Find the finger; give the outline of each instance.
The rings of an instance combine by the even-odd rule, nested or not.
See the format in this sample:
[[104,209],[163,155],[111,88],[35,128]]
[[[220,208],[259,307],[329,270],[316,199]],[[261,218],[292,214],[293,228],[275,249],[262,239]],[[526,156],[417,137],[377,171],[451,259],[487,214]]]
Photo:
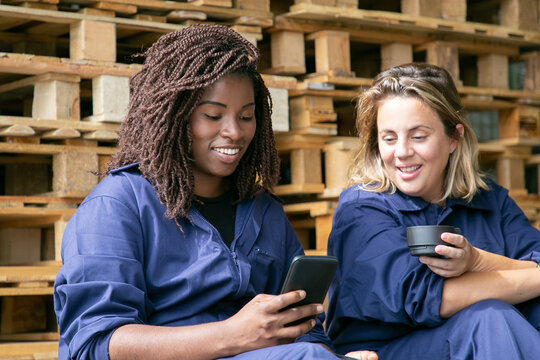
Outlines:
[[446,232],[441,234],[441,239],[446,242],[459,248],[465,247],[466,243],[465,239],[462,235],[451,233]]
[[[448,258],[443,260],[452,259],[460,259],[464,257],[465,255],[465,250],[462,248],[448,246],[442,245],[439,245],[435,246],[434,251],[439,255],[446,257],[446,258]],[[434,258],[438,261],[439,259]]]
[[311,331],[316,324],[316,319],[307,319],[307,320],[295,325],[288,326],[281,328],[278,332],[278,337],[285,339],[295,339],[302,335],[307,333],[307,332]]
[[362,351],[356,351],[347,353],[346,356],[357,359],[366,360],[378,360],[378,356],[375,352],[371,351],[364,350]]
[[322,304],[310,304],[302,306],[294,307],[287,310],[282,313],[283,318],[282,320],[283,324],[287,324],[291,322],[296,321],[308,317],[316,316],[324,311]]
[[279,311],[288,306],[296,303],[300,301],[306,297],[306,292],[303,290],[297,290],[276,296],[275,297],[272,302],[269,303],[267,310],[274,313]]
[[429,256],[419,256],[419,261],[426,265],[430,266],[441,267],[445,268],[445,267],[449,266],[448,262],[450,261],[447,259],[443,259],[435,257]]

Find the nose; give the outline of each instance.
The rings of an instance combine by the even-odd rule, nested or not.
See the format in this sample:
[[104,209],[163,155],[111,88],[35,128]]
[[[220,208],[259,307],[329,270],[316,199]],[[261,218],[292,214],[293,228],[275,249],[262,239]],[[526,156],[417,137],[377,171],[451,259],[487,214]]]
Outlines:
[[404,158],[412,155],[413,151],[411,144],[406,140],[408,139],[399,139],[396,143],[394,152],[394,156],[398,158]]
[[231,116],[228,116],[223,118],[220,134],[223,137],[229,138],[232,140],[236,140],[240,138],[242,134],[242,130],[241,128],[238,120]]

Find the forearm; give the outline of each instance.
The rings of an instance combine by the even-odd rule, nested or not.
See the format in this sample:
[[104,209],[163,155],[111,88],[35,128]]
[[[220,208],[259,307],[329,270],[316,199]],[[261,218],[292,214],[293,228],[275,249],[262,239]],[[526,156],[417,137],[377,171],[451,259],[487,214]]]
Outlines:
[[229,356],[241,352],[232,348],[235,341],[226,330],[223,322],[211,323],[191,326],[171,327],[131,324],[120,327],[113,333],[109,345],[110,360],[135,359],[139,360],[148,359],[173,359],[177,360],[188,359],[212,359]]
[[476,254],[476,259],[475,264],[471,271],[481,271],[510,270],[524,269],[533,267],[537,266],[536,262],[524,260],[518,260],[514,259],[504,256],[485,251],[481,249],[475,248]]
[[517,269],[475,272],[468,272],[458,277],[445,279],[444,283],[440,311],[440,316],[444,318],[448,318],[459,311],[477,302],[488,299],[496,299],[501,300],[510,304],[517,304],[540,296],[540,269],[536,268],[536,264],[529,262],[522,262],[529,267]]

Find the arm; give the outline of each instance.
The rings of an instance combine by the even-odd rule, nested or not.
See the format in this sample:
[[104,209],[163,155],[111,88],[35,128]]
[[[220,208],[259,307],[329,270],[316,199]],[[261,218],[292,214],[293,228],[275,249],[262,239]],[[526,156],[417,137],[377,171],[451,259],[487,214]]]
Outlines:
[[487,299],[498,299],[512,304],[516,304],[540,296],[540,270],[535,262],[526,260],[517,260],[473,247],[463,236],[447,233],[443,233],[442,239],[456,247],[437,246],[435,251],[439,254],[444,256],[448,259],[440,259],[428,257],[420,257],[420,261],[425,264],[434,272],[447,278],[444,283],[440,311],[441,317],[447,318],[459,311],[479,301]]
[[309,305],[291,309],[278,314],[278,310],[305,297],[305,291],[296,291],[277,296],[267,295],[258,295],[235,315],[226,320],[222,321],[198,325],[175,327],[167,327],[131,324],[120,327],[114,333],[109,344],[109,352],[111,360],[126,359],[155,359],[158,353],[160,359],[212,359],[230,356],[251,350],[292,342],[296,338],[312,329],[315,324],[315,320],[308,321],[296,326],[283,327],[283,325],[300,318],[322,312],[322,305]]
[[[540,295],[537,290],[540,272],[536,269],[537,263],[529,259],[537,259],[538,251],[540,247],[540,239],[538,231],[531,226],[521,211],[510,198],[506,197],[502,203],[500,213],[504,240],[505,256],[489,252],[472,246],[465,237],[447,233],[442,235],[442,239],[456,247],[438,246],[435,251],[448,259],[441,259],[421,257],[420,261],[429,266],[432,271],[446,278],[443,290],[440,313],[442,317],[449,317],[464,308],[476,302],[490,298],[502,300],[511,304],[516,304],[536,297]],[[523,260],[516,260],[521,256]]]
[[[447,279],[444,284],[440,313],[442,318],[447,318],[464,308],[482,300],[489,299],[498,299],[506,302],[510,304],[517,304],[540,296],[540,269],[536,268],[536,264],[530,264],[530,262],[523,262],[529,267],[512,270],[500,270],[481,272],[468,272],[458,277]],[[467,297],[462,295],[467,293]]]

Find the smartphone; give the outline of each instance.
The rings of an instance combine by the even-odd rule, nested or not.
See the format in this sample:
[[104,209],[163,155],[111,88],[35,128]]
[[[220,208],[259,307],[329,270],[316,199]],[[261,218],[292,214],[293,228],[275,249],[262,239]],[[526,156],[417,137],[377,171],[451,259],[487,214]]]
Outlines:
[[[338,261],[336,257],[330,256],[313,256],[301,255],[294,258],[288,271],[288,273],[282,288],[281,294],[296,290],[306,290],[306,297],[299,302],[290,305],[280,310],[283,311],[298,306],[315,303],[323,303],[325,297],[338,265]],[[311,318],[316,318],[313,316],[297,320],[284,326],[291,326],[299,324]]]

